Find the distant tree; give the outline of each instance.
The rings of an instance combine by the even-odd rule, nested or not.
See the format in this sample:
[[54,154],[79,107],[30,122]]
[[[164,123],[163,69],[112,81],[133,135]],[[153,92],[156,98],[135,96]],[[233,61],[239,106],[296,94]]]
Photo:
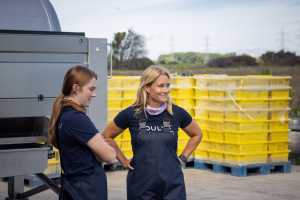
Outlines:
[[136,61],[137,59],[144,58],[146,53],[145,46],[145,38],[141,35],[137,33],[132,29],[130,29],[126,32],[118,32],[114,34],[114,38],[112,43],[113,53],[113,65],[116,66],[125,66],[132,67]]
[[235,65],[244,66],[256,66],[257,64],[257,63],[256,59],[248,55],[244,54],[244,55],[237,56],[233,56],[233,61]]
[[296,65],[300,65],[300,57],[298,56],[294,53],[288,51],[280,50],[282,51],[275,52],[269,51],[263,54],[260,58],[263,63],[263,64],[268,65],[278,65],[276,66],[285,65],[292,66]]
[[114,34],[114,38],[112,43],[113,55],[113,59],[114,65],[118,65],[123,62],[124,52],[126,47],[125,46],[123,41],[124,41],[126,34],[126,32],[118,32]]
[[140,69],[142,70],[148,67],[149,66],[154,64],[154,62],[150,59],[146,57],[142,57],[144,58],[139,58],[131,60],[128,60],[129,64],[128,62],[128,66],[130,66],[130,68],[136,69]]
[[207,65],[211,67],[230,67],[247,66],[256,66],[257,64],[256,59],[248,55],[241,55],[235,56],[237,55],[232,55],[230,56],[222,57],[213,59],[209,61]]

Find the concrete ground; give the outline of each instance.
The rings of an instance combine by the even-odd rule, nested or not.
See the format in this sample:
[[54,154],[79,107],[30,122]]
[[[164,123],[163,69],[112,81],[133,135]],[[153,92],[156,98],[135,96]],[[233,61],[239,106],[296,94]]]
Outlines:
[[[189,168],[184,170],[185,179],[187,191],[188,200],[230,200],[234,199],[243,200],[300,200],[300,166],[292,166],[292,172],[287,174],[281,173],[272,173],[268,175],[252,175],[245,177],[235,177],[228,174],[217,174],[210,171],[200,170]],[[114,172],[107,172],[109,196],[109,200],[126,200],[126,171],[116,171]],[[52,191],[48,190],[30,198],[30,200],[57,200],[58,198]],[[0,200],[5,199],[7,188],[6,183],[0,182]]]

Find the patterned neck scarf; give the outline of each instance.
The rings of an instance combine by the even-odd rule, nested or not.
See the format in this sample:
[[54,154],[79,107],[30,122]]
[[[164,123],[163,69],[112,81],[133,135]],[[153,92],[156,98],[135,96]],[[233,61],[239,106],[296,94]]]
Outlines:
[[167,103],[162,104],[159,108],[155,108],[148,105],[147,106],[145,109],[148,114],[151,115],[158,115],[165,111],[167,107]]

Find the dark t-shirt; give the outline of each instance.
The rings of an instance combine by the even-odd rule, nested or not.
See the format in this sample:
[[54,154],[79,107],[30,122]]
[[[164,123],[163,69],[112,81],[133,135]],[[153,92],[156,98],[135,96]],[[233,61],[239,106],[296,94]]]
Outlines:
[[[144,113],[135,114],[135,108],[131,106],[127,108],[122,111],[115,117],[114,121],[116,125],[120,128],[124,129],[129,128],[131,136],[131,143],[134,156],[140,157],[138,156],[144,157],[146,153],[150,157],[155,154],[157,155],[161,153],[155,153],[161,148],[168,148],[174,158],[176,155],[178,139],[178,128],[184,128],[190,124],[192,120],[191,116],[182,108],[173,104],[173,115],[170,115],[167,110],[160,114],[155,116]],[[168,128],[164,127],[168,124]]]
[[[114,119],[115,124],[120,128],[124,129],[133,127],[137,125],[137,121],[135,113],[134,107],[131,106],[121,111]],[[184,128],[190,124],[192,120],[192,118],[189,113],[182,108],[178,106],[173,104],[173,114],[174,122],[175,120],[177,126],[181,128]],[[155,120],[159,121],[163,121],[163,117],[166,111],[165,110],[162,114],[155,116],[147,115],[147,117],[151,120],[155,119]]]
[[86,144],[98,131],[97,129],[86,114],[82,112],[77,111],[70,107],[67,107],[63,109],[57,124],[57,131],[59,142],[61,160],[61,164],[65,175],[80,175],[87,174],[91,173],[93,169],[95,164],[99,164],[95,156]]

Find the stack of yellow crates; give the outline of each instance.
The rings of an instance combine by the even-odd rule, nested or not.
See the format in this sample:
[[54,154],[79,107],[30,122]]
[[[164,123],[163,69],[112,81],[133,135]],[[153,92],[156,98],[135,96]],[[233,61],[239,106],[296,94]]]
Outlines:
[[271,89],[269,95],[270,99],[269,106],[270,111],[269,118],[270,119],[269,126],[268,145],[269,161],[271,162],[284,161],[288,161],[288,155],[289,151],[288,146],[288,137],[289,127],[288,129],[289,114],[290,106],[289,108],[290,100],[290,77],[270,77],[269,82]]
[[[109,79],[108,80],[108,121],[111,121],[116,115],[118,113],[123,109],[127,108],[129,106],[134,103],[135,98],[136,100],[136,95],[139,84],[139,77],[135,76],[114,76]],[[116,138],[116,141],[121,149],[125,154],[128,158],[132,157],[131,140],[130,134],[128,129],[126,129],[123,133]]]
[[[183,107],[193,118],[194,116],[194,109],[195,105],[194,94],[194,88],[195,80],[193,77],[189,76],[174,76],[176,77],[172,77],[171,88],[171,94],[172,102],[177,105]],[[184,133],[182,129],[179,129],[178,134],[178,143],[177,154],[181,154],[189,138],[189,136],[185,133]],[[192,155],[191,158],[193,157]]]
[[[115,76],[108,79],[108,84],[107,89],[108,93],[107,98],[107,121],[109,122],[113,120],[113,119],[117,114],[119,112],[122,110],[122,99],[123,93],[122,84],[122,80],[125,78],[121,76]],[[122,134],[115,139],[115,140],[120,147],[122,140]]]
[[289,83],[290,77],[256,76],[237,76],[215,75],[195,76],[196,85],[195,90],[195,116],[201,127],[203,132],[203,141],[199,146],[195,152],[196,159],[224,162],[232,164],[245,164],[275,162],[288,160],[288,128],[289,92],[290,88]]

